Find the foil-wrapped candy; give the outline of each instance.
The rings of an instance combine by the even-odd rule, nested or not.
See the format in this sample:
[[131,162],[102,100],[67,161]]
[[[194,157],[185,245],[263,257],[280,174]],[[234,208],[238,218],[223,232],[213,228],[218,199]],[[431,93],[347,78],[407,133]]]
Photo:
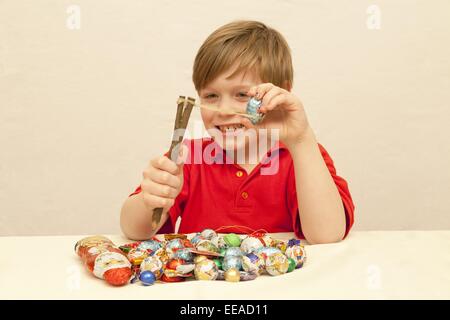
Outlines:
[[284,254],[280,252],[281,253],[275,253],[267,256],[265,260],[265,268],[268,273],[273,276],[281,275],[287,273],[289,267],[289,263],[288,259]]
[[198,280],[216,280],[216,279],[218,275],[219,271],[215,262],[209,259],[205,259],[194,265],[195,266],[194,271],[195,278]]
[[257,100],[256,98],[252,97],[248,102],[246,108],[246,113],[252,116],[250,120],[254,125],[257,124],[263,120],[264,116],[264,114],[259,112],[262,102],[261,100]]

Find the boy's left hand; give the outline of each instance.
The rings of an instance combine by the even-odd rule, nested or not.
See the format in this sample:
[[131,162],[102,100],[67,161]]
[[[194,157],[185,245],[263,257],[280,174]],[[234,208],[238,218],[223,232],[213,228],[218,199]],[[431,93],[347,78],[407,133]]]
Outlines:
[[[297,96],[286,90],[269,83],[264,83],[253,87],[247,93],[247,95],[263,101],[259,111],[266,114],[262,122],[255,126],[256,128],[279,129],[279,140],[288,146],[303,141],[311,131],[302,103]],[[248,118],[245,122],[252,126]]]

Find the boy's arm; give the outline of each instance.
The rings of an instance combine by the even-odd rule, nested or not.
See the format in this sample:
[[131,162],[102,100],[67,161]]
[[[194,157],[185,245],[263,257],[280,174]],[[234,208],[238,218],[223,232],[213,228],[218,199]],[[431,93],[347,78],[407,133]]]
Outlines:
[[169,216],[166,209],[163,210],[160,223],[154,231],[151,226],[152,220],[153,210],[150,210],[145,204],[143,198],[143,193],[140,192],[127,198],[124,203],[121,210],[120,221],[121,229],[126,237],[133,240],[145,240],[149,239],[157,233],[157,232],[164,224],[167,220]]
[[308,242],[314,244],[337,242],[343,239],[346,231],[346,217],[342,200],[336,185],[325,163],[312,130],[310,128],[302,141],[288,145],[294,165],[296,190],[302,232]]
[[[288,84],[285,88],[281,88],[271,83],[265,83],[252,87],[247,93],[248,95],[262,101],[259,111],[266,114],[265,120],[258,126],[268,129],[279,129],[279,140],[283,142],[289,150],[294,164],[296,194],[303,234],[309,243],[323,243],[336,242],[344,238],[347,224],[347,219],[341,196],[333,178],[323,158],[313,132],[309,125],[303,105],[298,97],[290,92],[292,87]],[[248,127],[253,126],[248,119],[241,120]]]
[[[174,227],[176,220],[181,214],[189,193],[189,165],[183,165],[190,149],[184,144],[180,149],[180,155],[178,164],[167,158],[167,155],[153,159],[143,173],[143,180],[138,188],[125,201],[122,207],[120,217],[120,223],[123,233],[129,238],[135,240],[144,240],[149,239],[155,235],[159,230],[166,232]],[[163,212],[158,226],[153,230],[152,226],[153,208],[163,208]]]

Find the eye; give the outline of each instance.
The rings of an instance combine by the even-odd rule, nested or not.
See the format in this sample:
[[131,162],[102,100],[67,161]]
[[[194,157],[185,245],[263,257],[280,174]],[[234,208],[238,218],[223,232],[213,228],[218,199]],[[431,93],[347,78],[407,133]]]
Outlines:
[[246,92],[240,92],[236,94],[236,98],[240,100],[240,101],[244,101],[245,102],[249,100],[249,98]]
[[207,94],[203,97],[206,99],[212,99],[217,98],[217,95],[215,94]]

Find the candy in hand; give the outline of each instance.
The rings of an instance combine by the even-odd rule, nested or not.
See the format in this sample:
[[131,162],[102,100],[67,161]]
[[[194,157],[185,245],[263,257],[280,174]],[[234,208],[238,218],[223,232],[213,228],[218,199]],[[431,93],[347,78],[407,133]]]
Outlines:
[[246,109],[247,114],[251,115],[252,117],[250,120],[254,125],[257,124],[263,120],[264,116],[264,114],[259,112],[260,106],[261,108],[262,101],[256,99],[256,98],[253,97],[248,101]]

